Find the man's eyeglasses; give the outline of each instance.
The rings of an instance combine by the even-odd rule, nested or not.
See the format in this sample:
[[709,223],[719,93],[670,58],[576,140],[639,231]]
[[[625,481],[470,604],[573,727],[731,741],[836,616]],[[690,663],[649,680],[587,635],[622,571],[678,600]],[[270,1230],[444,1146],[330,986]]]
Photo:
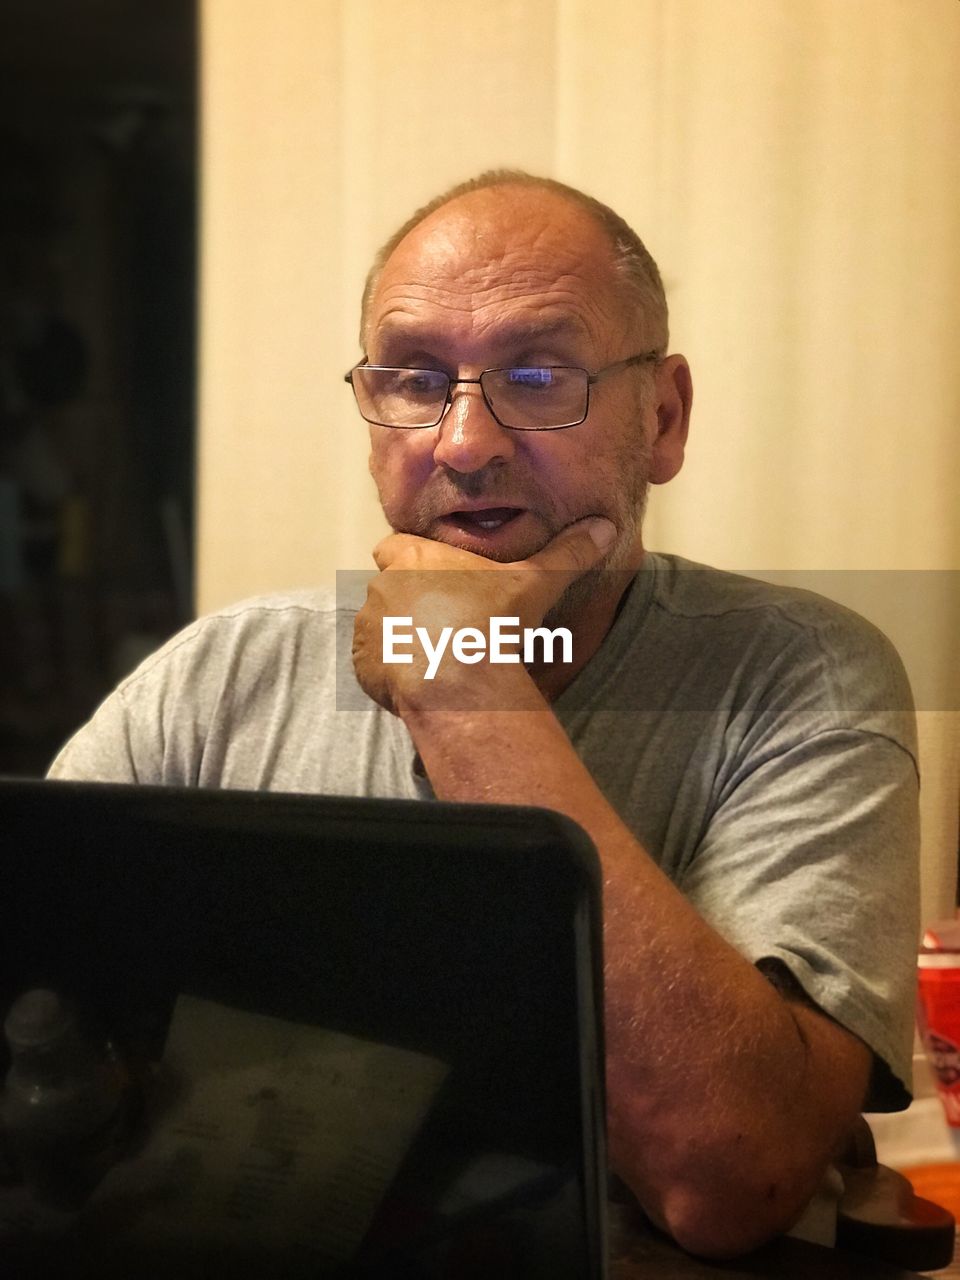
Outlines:
[[489,412],[501,426],[519,431],[556,430],[578,425],[588,417],[590,387],[608,373],[660,358],[651,350],[616,362],[593,373],[581,368],[562,366],[529,366],[487,369],[477,378],[454,378],[438,370],[388,367],[361,363],[344,375],[352,387],[362,417],[369,423],[393,428],[419,429],[438,425],[452,399],[453,386],[478,384]]

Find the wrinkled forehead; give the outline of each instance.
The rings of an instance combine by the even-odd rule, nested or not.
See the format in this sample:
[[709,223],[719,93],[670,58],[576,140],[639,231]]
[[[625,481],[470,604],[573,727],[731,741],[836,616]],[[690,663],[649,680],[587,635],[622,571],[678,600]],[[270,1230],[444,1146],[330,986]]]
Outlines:
[[552,191],[509,187],[480,190],[461,196],[432,213],[403,239],[386,261],[372,295],[368,321],[374,329],[400,311],[410,313],[420,303],[461,312],[495,308],[515,299],[548,297],[554,307],[568,304],[574,309],[622,321],[627,307],[624,289],[616,269],[614,248],[605,229],[585,210]]

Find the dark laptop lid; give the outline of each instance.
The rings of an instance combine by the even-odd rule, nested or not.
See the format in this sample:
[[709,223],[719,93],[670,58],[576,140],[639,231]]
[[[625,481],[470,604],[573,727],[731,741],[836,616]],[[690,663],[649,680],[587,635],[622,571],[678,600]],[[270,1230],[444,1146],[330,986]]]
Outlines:
[[[530,809],[40,782],[1,782],[3,885],[0,907],[0,1014],[11,1019],[18,1064],[2,1049],[4,1144],[0,1175],[0,1256],[20,1267],[57,1237],[62,1273],[195,1276],[590,1277],[603,1274],[604,1157],[599,878],[595,852],[581,829],[557,815]],[[72,1018],[72,1030],[49,1030],[60,1085],[35,1067],[35,1024]],[[21,997],[40,988],[54,997]]]

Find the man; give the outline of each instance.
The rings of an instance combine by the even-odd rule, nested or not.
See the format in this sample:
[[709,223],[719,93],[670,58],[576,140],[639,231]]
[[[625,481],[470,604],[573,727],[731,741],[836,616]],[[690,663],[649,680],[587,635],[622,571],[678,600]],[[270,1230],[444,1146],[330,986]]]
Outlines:
[[[364,298],[363,361],[349,376],[371,435],[370,467],[392,532],[373,552],[379,571],[358,614],[339,612],[341,660],[350,642],[360,702],[341,661],[337,700],[337,611],[310,595],[252,602],[195,624],[137,671],[58,758],[52,775],[545,805],[571,816],[594,838],[604,878],[609,1127],[612,1164],[652,1218],[691,1251],[720,1256],[739,1253],[797,1222],[862,1107],[894,1109],[909,1100],[911,959],[916,937],[916,754],[903,672],[883,639],[862,621],[823,601],[645,553],[640,527],[647,484],[668,482],[681,468],[692,394],[684,357],[666,354],[666,309],[657,269],[633,233],[609,210],[566,186],[503,172],[465,184],[416,214],[376,260]],[[497,662],[445,656],[429,679],[426,654],[410,644],[407,662],[385,662],[385,619],[482,637],[495,616],[570,630],[573,661]]]

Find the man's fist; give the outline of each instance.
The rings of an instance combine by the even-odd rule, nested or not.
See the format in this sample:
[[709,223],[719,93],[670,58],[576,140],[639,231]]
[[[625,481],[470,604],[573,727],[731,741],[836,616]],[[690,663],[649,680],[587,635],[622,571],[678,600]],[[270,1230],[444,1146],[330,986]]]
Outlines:
[[449,707],[521,705],[536,693],[522,664],[462,664],[447,650],[433,679],[427,682],[428,657],[422,646],[412,645],[412,663],[387,664],[383,659],[384,618],[393,617],[411,618],[412,628],[423,627],[435,642],[445,627],[454,634],[469,628],[488,635],[491,617],[518,618],[520,630],[537,627],[570,584],[600,562],[617,535],[614,524],[602,517],[588,517],[564,529],[540,550],[521,562],[499,563],[449,545],[408,534],[393,534],[380,541],[372,554],[381,573],[369,584],[366,601],[354,622],[353,659],[358,681],[369,697],[393,713],[401,715],[404,705],[419,705],[428,697],[434,705]]

